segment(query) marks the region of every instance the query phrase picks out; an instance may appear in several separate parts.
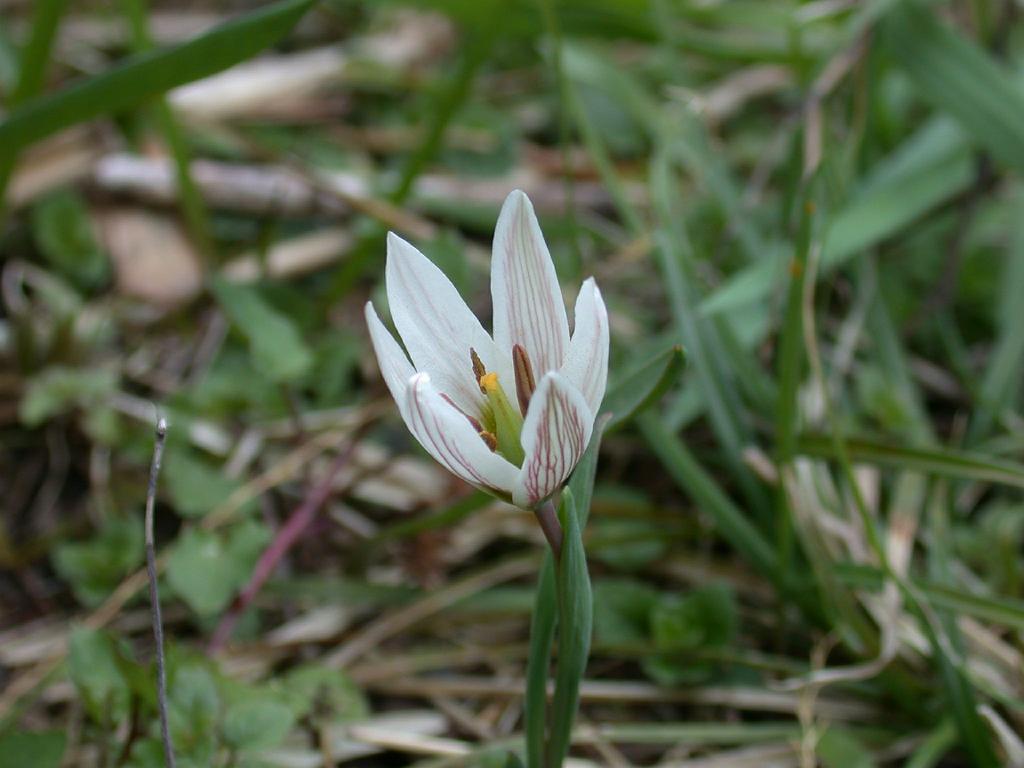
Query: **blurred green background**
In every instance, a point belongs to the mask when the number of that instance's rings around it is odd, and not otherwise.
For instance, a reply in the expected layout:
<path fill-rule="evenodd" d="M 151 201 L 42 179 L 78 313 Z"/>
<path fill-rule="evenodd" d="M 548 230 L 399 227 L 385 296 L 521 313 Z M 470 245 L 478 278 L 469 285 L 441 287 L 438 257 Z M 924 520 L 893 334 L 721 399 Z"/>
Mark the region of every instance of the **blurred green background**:
<path fill-rule="evenodd" d="M 582 277 L 596 276 L 612 316 L 612 383 L 623 393 L 646 391 L 681 345 L 687 364 L 663 393 L 604 440 L 586 541 L 595 593 L 595 635 L 572 752 L 583 766 L 1024 766 L 1024 502 L 1024 189 L 1024 32 L 1015 0 L 649 0 L 196 1 L 177 3 L 0 0 L 0 738 L 0 766 L 162 766 L 143 555 L 142 511 L 156 414 L 171 422 L 156 527 L 169 657 L 171 727 L 181 766 L 502 766 L 503 750 L 521 748 L 523 679 L 533 587 L 543 542 L 533 518 L 466 488 L 430 461 L 405 431 L 380 380 L 361 316 L 367 298 L 383 308 L 384 233 L 394 229 L 429 254 L 487 319 L 489 242 L 501 201 L 521 187 L 537 206 L 570 306 Z M 315 494 L 326 496 L 308 527 L 254 583 L 256 563 Z"/>

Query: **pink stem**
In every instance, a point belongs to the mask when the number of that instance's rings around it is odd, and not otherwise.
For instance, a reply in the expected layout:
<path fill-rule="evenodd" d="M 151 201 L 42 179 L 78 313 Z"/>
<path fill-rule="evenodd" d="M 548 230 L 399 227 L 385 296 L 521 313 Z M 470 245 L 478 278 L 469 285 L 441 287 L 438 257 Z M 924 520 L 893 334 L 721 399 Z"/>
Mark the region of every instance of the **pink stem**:
<path fill-rule="evenodd" d="M 549 499 L 534 509 L 534 513 L 547 540 L 552 550 L 556 563 L 560 558 L 563 538 L 563 534 L 553 502 Z"/>
<path fill-rule="evenodd" d="M 331 493 L 334 479 L 340 471 L 351 458 L 357 442 L 354 438 L 349 446 L 335 457 L 324 476 L 278 531 L 273 540 L 263 552 L 255 566 L 249 580 L 220 621 L 209 644 L 209 653 L 215 653 L 221 649 L 230 637 L 241 615 L 253 601 L 284 556 L 306 531 Z"/>

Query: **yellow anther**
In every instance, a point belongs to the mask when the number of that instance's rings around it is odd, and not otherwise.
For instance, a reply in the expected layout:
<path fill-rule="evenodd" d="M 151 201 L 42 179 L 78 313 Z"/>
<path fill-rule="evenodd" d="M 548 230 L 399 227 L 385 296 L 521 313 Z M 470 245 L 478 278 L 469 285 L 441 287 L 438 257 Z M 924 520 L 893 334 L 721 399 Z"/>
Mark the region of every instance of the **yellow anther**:
<path fill-rule="evenodd" d="M 523 423 L 523 418 L 518 409 L 510 403 L 499 381 L 498 373 L 488 372 L 478 376 L 478 383 L 486 398 L 486 406 L 490 416 L 489 422 L 493 424 L 493 431 L 489 430 L 496 440 L 497 451 L 516 466 L 521 466 L 524 456 L 520 440 Z M 481 435 L 485 442 L 489 442 L 487 437 Z"/>

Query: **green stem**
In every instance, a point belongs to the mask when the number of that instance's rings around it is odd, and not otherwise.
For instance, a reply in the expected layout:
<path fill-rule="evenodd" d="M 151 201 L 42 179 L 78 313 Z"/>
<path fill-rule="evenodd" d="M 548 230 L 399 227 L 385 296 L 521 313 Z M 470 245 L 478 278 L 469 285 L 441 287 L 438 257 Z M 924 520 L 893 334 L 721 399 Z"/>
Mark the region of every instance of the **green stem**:
<path fill-rule="evenodd" d="M 539 576 L 530 629 L 529 653 L 526 674 L 526 688 L 524 706 L 524 724 L 526 739 L 527 768 L 544 768 L 544 749 L 548 732 L 547 684 L 556 624 L 555 568 L 553 554 L 547 553 Z"/>

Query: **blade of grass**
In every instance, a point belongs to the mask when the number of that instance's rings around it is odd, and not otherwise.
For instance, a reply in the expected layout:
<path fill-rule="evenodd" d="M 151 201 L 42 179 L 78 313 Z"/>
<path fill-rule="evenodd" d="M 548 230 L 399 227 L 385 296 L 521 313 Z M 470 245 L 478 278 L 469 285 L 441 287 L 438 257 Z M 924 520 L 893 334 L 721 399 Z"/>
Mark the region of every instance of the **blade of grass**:
<path fill-rule="evenodd" d="M 411 519 L 398 522 L 381 530 L 373 541 L 382 542 L 411 537 L 423 532 L 450 526 L 466 518 L 493 501 L 492 496 L 480 491 L 475 491 L 466 497 L 435 513 L 417 516 Z"/>
<path fill-rule="evenodd" d="M 558 99 L 558 123 L 559 143 L 562 161 L 564 167 L 563 182 L 566 198 L 565 212 L 569 233 L 572 261 L 569 277 L 577 281 L 582 275 L 582 254 L 579 241 L 579 227 L 576 216 L 575 205 L 575 182 L 574 165 L 571 152 L 571 117 L 567 100 L 568 80 L 562 61 L 563 38 L 561 26 L 555 6 L 554 0 L 539 0 L 545 33 L 550 45 L 551 66 L 556 84 Z"/>
<path fill-rule="evenodd" d="M 584 530 L 589 519 L 592 498 L 600 447 L 607 424 L 607 417 L 599 416 L 595 424 L 590 443 L 569 481 L 568 486 L 574 497 L 576 512 L 578 516 L 580 529 Z"/>
<path fill-rule="evenodd" d="M 650 132 L 652 140 L 674 147 L 672 140 L 673 120 L 664 115 L 638 81 L 623 80 L 619 71 L 605 66 L 576 46 L 566 49 L 566 69 L 571 75 L 568 95 L 576 127 L 581 133 L 585 147 L 613 199 L 618 212 L 636 237 L 649 236 L 649 226 L 629 199 L 610 154 L 577 92 L 573 78 L 596 87 L 603 87 L 610 83 L 616 86 L 609 94 L 615 101 L 629 107 L 635 120 Z M 722 370 L 735 369 L 740 384 L 755 402 L 767 409 L 773 400 L 772 384 L 733 336 L 731 327 L 725 324 L 713 326 L 697 326 L 700 331 L 713 338 L 705 345 Z M 685 232 L 676 232 L 683 240 L 673 243 L 681 247 L 686 243 Z M 724 385 L 712 387 L 715 393 L 733 389 Z M 685 335 L 681 338 L 688 349 L 692 349 L 692 340 Z M 764 507 L 764 499 L 759 499 L 754 505 Z M 683 253 L 676 252 L 675 256 L 684 257 Z M 750 485 L 747 490 L 756 494 Z M 670 216 L 668 224 L 675 223 Z"/>
<path fill-rule="evenodd" d="M 50 59 L 52 45 L 62 17 L 67 6 L 67 0 L 39 0 L 34 6 L 30 37 L 21 52 L 17 85 L 10 97 L 8 105 L 12 110 L 41 91 Z"/>
<path fill-rule="evenodd" d="M 441 146 L 445 131 L 457 111 L 464 103 L 471 89 L 480 68 L 487 59 L 499 31 L 500 14 L 491 2 L 481 3 L 473 23 L 466 27 L 468 43 L 455 73 L 433 104 L 424 138 L 417 148 L 407 159 L 400 178 L 390 197 L 392 203 L 401 203 L 408 197 L 418 176 L 435 157 Z"/>
<path fill-rule="evenodd" d="M 682 226 L 683 216 L 677 207 L 671 168 L 671 157 L 663 150 L 657 152 L 651 164 L 651 190 L 659 225 L 655 233 L 656 253 L 680 336 L 692 361 L 716 436 L 721 443 L 728 464 L 753 509 L 765 516 L 769 505 L 762 489 L 749 469 L 742 462 L 743 449 L 753 441 L 747 425 L 736 382 L 720 353 L 724 345 L 716 328 L 695 311 L 696 300 L 692 275 L 685 273 L 683 254 L 689 254 L 690 246 Z"/>
<path fill-rule="evenodd" d="M 240 18 L 228 22 L 190 41 L 170 48 L 137 54 L 121 62 L 108 71 L 73 84 L 58 92 L 29 100 L 0 122 L 0 145 L 4 158 L 62 129 L 102 115 L 122 113 L 171 88 L 211 75 L 250 57 L 281 39 L 316 0 L 281 0 Z"/>
<path fill-rule="evenodd" d="M 562 553 L 556 569 L 555 587 L 557 595 L 559 638 L 559 649 L 555 680 L 555 689 L 550 712 L 550 729 L 546 752 L 546 768 L 560 768 L 568 752 L 571 734 L 579 701 L 579 690 L 588 660 L 593 620 L 593 600 L 581 529 L 581 518 L 577 512 L 572 491 L 567 488 L 562 497 L 559 514 L 564 534 Z"/>
<path fill-rule="evenodd" d="M 529 652 L 526 671 L 526 688 L 524 702 L 524 723 L 527 763 L 528 768 L 544 768 L 544 749 L 547 738 L 548 709 L 547 704 L 547 682 L 554 640 L 557 609 L 555 590 L 555 573 L 553 556 L 549 550 L 545 556 L 538 580 L 530 627 Z"/>
<path fill-rule="evenodd" d="M 189 232 L 201 252 L 208 258 L 213 257 L 213 245 L 206 207 L 190 172 L 190 154 L 185 137 L 178 122 L 165 98 L 161 97 L 156 100 L 153 110 L 154 117 L 173 158 L 178 195 Z M 129 23 L 134 48 L 138 53 L 152 49 L 153 43 L 147 24 L 147 0 L 121 0 L 123 11 Z"/>
<path fill-rule="evenodd" d="M 953 117 L 1000 161 L 1020 171 L 1024 170 L 1024 93 L 1009 73 L 984 50 L 943 23 L 934 9 L 913 0 L 905 0 L 893 6 L 883 25 L 884 40 L 888 51 L 910 77 L 927 100 Z"/>
<path fill-rule="evenodd" d="M 960 737 L 960 742 L 976 765 L 987 768 L 996 764 L 992 743 L 977 711 L 974 690 L 961 658 L 954 658 L 950 652 L 950 638 L 936 618 L 925 606 L 924 599 L 904 576 L 893 569 L 876 520 L 869 509 L 862 489 L 855 476 L 851 457 L 846 445 L 843 427 L 832 404 L 817 346 L 812 313 L 805 311 L 805 334 L 807 338 L 808 357 L 813 375 L 823 396 L 824 408 L 830 430 L 829 438 L 845 484 L 859 518 L 867 543 L 887 578 L 898 587 L 909 613 L 915 617 L 932 650 L 932 655 L 939 670 L 948 704 L 952 711 Z M 902 356 L 898 347 L 890 343 L 889 355 Z M 805 298 L 805 307 L 813 307 L 813 293 Z M 882 332 L 895 335 L 890 328 L 881 327 Z M 902 366 L 902 359 L 892 359 L 891 363 Z M 887 315 L 879 313 L 880 318 L 887 321 Z M 875 304 L 884 309 L 881 301 Z M 887 354 L 883 340 L 883 354 Z M 927 422 L 922 429 L 927 430 Z"/>
<path fill-rule="evenodd" d="M 819 268 L 824 271 L 834 268 L 897 232 L 946 201 L 970 187 L 975 179 L 974 149 L 968 135 L 948 118 L 940 117 L 929 121 L 903 141 L 893 152 L 873 167 L 858 185 L 850 201 L 839 210 L 828 225 Z"/>
<path fill-rule="evenodd" d="M 65 10 L 67 6 L 67 0 L 40 0 L 35 6 L 30 36 L 19 57 L 18 78 L 8 102 L 8 109 L 14 109 L 28 99 L 39 93 L 44 83 L 46 71 L 50 61 L 52 45 Z M 0 218 L 2 218 L 5 201 L 6 187 L 13 169 L 16 156 L 16 152 L 0 155 Z"/>
<path fill-rule="evenodd" d="M 937 118 L 927 123 L 872 168 L 857 185 L 850 198 L 828 221 L 819 268 L 823 275 L 839 267 L 866 250 L 895 235 L 940 205 L 964 191 L 974 182 L 975 174 L 971 143 L 964 131 L 947 118 Z M 710 314 L 722 314 L 765 299 L 786 272 L 779 258 L 765 258 L 735 273 L 701 303 L 701 311 Z"/>
<path fill-rule="evenodd" d="M 801 208 L 799 233 L 790 269 L 790 281 L 787 296 L 785 313 L 779 339 L 777 367 L 778 398 L 775 410 L 776 462 L 782 472 L 792 464 L 796 451 L 796 438 L 799 422 L 798 394 L 804 368 L 803 342 L 804 332 L 802 319 L 804 289 L 809 251 L 816 219 L 810 183 L 806 185 Z M 787 578 L 791 568 L 794 528 L 791 509 L 784 486 L 780 484 L 776 496 L 776 541 L 782 578 Z"/>
<path fill-rule="evenodd" d="M 1011 243 L 1005 257 L 1001 278 L 1002 290 L 997 322 L 998 334 L 988 363 L 983 374 L 977 405 L 967 437 L 968 444 L 974 444 L 986 436 L 1006 409 L 1011 407 L 1020 393 L 1024 363 L 1024 304 L 1021 298 L 1024 294 L 1024 222 L 1014 221 Z"/>
<path fill-rule="evenodd" d="M 740 186 L 720 153 L 712 147 L 704 126 L 693 112 L 687 109 L 670 113 L 655 100 L 645 85 L 627 71 L 614 65 L 580 45 L 566 46 L 565 67 L 571 83 L 584 84 L 604 91 L 627 111 L 640 128 L 646 131 L 654 142 L 670 146 L 673 158 L 679 160 L 695 180 L 705 185 L 729 224 L 744 256 L 751 261 L 760 261 L 767 250 L 764 237 L 756 228 L 754 221 L 742 204 Z"/>
<path fill-rule="evenodd" d="M 904 768 L 932 768 L 937 765 L 956 742 L 956 729 L 952 721 L 945 719 L 929 733 L 925 739 L 909 757 Z"/>
<path fill-rule="evenodd" d="M 738 508 L 718 486 L 714 479 L 704 470 L 676 435 L 669 433 L 656 415 L 649 412 L 638 415 L 636 422 L 649 446 L 675 481 L 713 521 L 717 530 L 729 544 L 760 572 L 773 579 L 777 577 L 778 562 L 775 551 Z"/>
<path fill-rule="evenodd" d="M 469 42 L 461 57 L 457 71 L 437 92 L 436 99 L 429 111 L 430 118 L 422 141 L 406 160 L 399 179 L 390 194 L 389 201 L 396 205 L 405 201 L 411 193 L 418 177 L 435 158 L 442 147 L 444 135 L 449 125 L 470 94 L 477 75 L 496 39 L 503 30 L 499 25 L 500 16 L 490 2 L 465 7 L 465 32 Z M 386 230 L 373 220 L 363 230 L 360 238 L 340 268 L 335 271 L 330 288 L 323 293 L 321 301 L 323 306 L 331 305 L 347 294 L 371 264 L 375 264 L 381 253 L 381 244 Z"/>
<path fill-rule="evenodd" d="M 1024 465 L 990 457 L 986 455 L 945 448 L 928 447 L 924 448 L 893 444 L 865 439 L 848 438 L 843 441 L 844 449 L 853 461 L 860 463 L 878 464 L 903 469 L 911 469 L 938 476 L 1024 488 Z M 798 437 L 797 449 L 800 454 L 822 458 L 836 459 L 836 453 L 830 438 L 820 435 L 803 434 Z"/>
<path fill-rule="evenodd" d="M 973 688 L 962 663 L 955 663 L 945 651 L 938 636 L 926 617 L 920 616 L 920 624 L 931 645 L 942 677 L 947 699 L 956 723 L 962 745 L 970 757 L 972 764 L 981 768 L 995 768 L 1000 764 L 997 759 L 986 726 L 978 715 L 976 699 Z"/>
<path fill-rule="evenodd" d="M 685 354 L 679 344 L 673 344 L 668 349 L 643 362 L 630 373 L 622 377 L 608 391 L 601 406 L 601 413 L 610 415 L 610 419 L 606 429 L 610 431 L 626 423 L 634 416 L 654 403 L 677 382 L 685 366 Z"/>
<path fill-rule="evenodd" d="M 935 436 L 926 410 L 921 392 L 910 372 L 910 367 L 899 332 L 893 320 L 883 291 L 879 289 L 879 280 L 873 257 L 860 260 L 857 265 L 857 279 L 866 284 L 864 288 L 874 288 L 874 298 L 869 307 L 867 315 L 867 327 L 872 342 L 870 350 L 885 374 L 887 382 L 894 387 L 895 391 L 910 417 L 906 429 L 910 442 L 922 446 L 932 445 L 935 441 Z"/>

